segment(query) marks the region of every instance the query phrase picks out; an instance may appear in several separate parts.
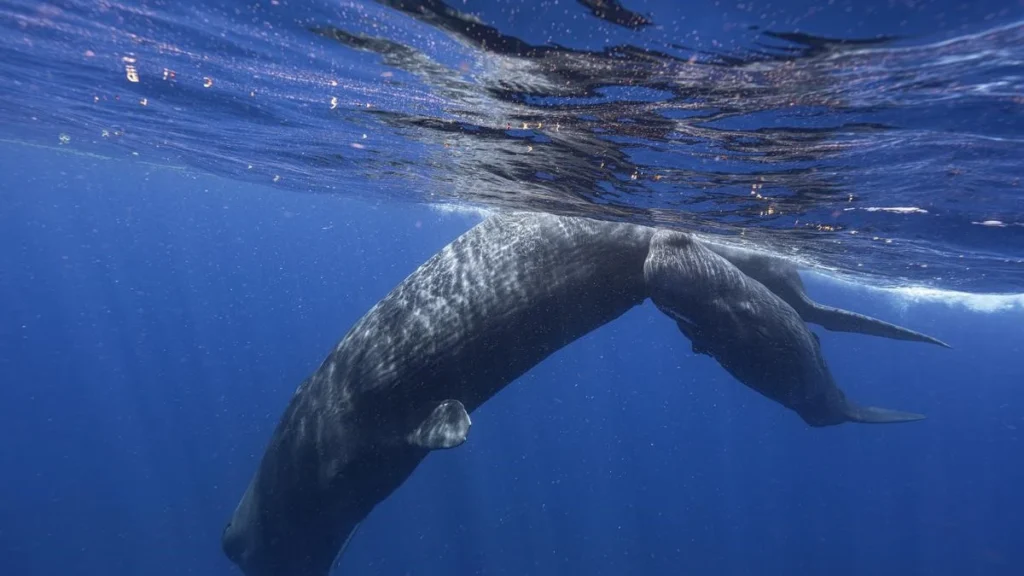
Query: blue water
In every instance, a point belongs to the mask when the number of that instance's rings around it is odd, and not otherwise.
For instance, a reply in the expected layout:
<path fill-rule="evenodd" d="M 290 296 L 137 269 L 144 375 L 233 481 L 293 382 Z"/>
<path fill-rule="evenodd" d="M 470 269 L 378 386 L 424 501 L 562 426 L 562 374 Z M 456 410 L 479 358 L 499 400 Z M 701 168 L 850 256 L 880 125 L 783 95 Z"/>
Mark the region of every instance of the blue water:
<path fill-rule="evenodd" d="M 632 8 L 653 23 L 637 30 L 599 19 L 577 2 L 444 2 L 440 0 L 197 2 L 118 2 L 7 0 L 0 4 L 0 122 L 8 139 L 107 157 L 184 168 L 300 193 L 314 192 L 397 202 L 447 202 L 462 205 L 523 208 L 663 224 L 745 238 L 876 284 L 1005 293 L 1024 292 L 1024 225 L 1019 158 L 1024 157 L 1024 6 L 1014 0 L 954 1 L 719 2 L 696 7 L 667 0 L 638 1 Z"/>
<path fill-rule="evenodd" d="M 648 303 L 555 354 L 474 413 L 470 442 L 456 450 L 432 454 L 405 485 L 369 515 L 335 574 L 406 575 L 640 574 L 1021 575 L 1024 382 L 1024 246 L 1019 186 L 1022 128 L 1021 3 L 796 3 L 766 7 L 763 28 L 833 37 L 908 36 L 844 70 L 868 72 L 906 47 L 959 39 L 959 55 L 986 54 L 962 68 L 928 67 L 943 56 L 934 47 L 900 61 L 906 75 L 859 75 L 853 83 L 821 88 L 829 97 L 854 94 L 876 108 L 837 104 L 802 119 L 780 113 L 778 99 L 798 91 L 785 82 L 757 106 L 723 119 L 723 130 L 750 130 L 754 123 L 829 125 L 857 115 L 894 123 L 883 131 L 829 133 L 823 141 L 770 139 L 746 151 L 770 164 L 769 184 L 796 220 L 840 212 L 841 229 L 788 234 L 793 222 L 764 222 L 730 194 L 752 188 L 741 176 L 763 168 L 736 161 L 713 171 L 693 164 L 694 151 L 738 144 L 702 131 L 687 142 L 655 130 L 629 135 L 624 123 L 606 128 L 637 146 L 605 149 L 606 156 L 648 175 L 665 168 L 671 195 L 656 181 L 589 172 L 591 136 L 489 127 L 477 112 L 498 102 L 433 79 L 382 85 L 380 73 L 409 74 L 369 53 L 333 48 L 299 32 L 312 22 L 377 34 L 420 50 L 449 71 L 468 61 L 480 85 L 497 57 L 383 5 L 358 3 L 156 4 L 1 2 L 0 15 L 0 377 L 0 574 L 239 575 L 220 550 L 220 536 L 290 395 L 352 324 L 411 271 L 482 217 L 466 207 L 527 207 L 642 219 L 734 235 L 741 226 L 762 242 L 794 249 L 832 274 L 805 277 L 814 299 L 894 321 L 950 342 L 953 350 L 816 330 L 837 382 L 859 400 L 928 414 L 923 423 L 809 429 L 794 414 L 743 387 L 708 357 L 695 355 L 673 324 Z M 674 41 L 709 51 L 750 46 L 750 31 L 734 25 L 753 3 L 688 8 L 674 3 L 625 3 L 660 24 L 640 33 L 595 20 L 579 4 L 563 1 L 514 10 L 509 3 L 470 5 L 481 19 L 526 42 L 595 50 L 614 44 Z M 650 121 L 632 102 L 666 97 L 604 86 L 610 109 L 573 110 L 559 117 L 566 126 L 614 113 Z M 367 102 L 395 114 L 414 108 L 419 123 L 389 123 L 359 110 Z M 735 95 L 704 94 L 698 108 L 673 107 L 670 115 L 706 114 Z M 793 166 L 847 166 L 824 184 Z M 528 142 L 549 154 L 526 162 L 504 155 Z M 315 74 L 342 79 L 333 109 Z M 446 117 L 477 124 L 444 133 L 426 121 Z M 138 58 L 139 84 L 126 82 L 123 56 Z M 853 139 L 856 145 L 824 158 L 820 146 Z M 712 195 L 687 197 L 697 180 L 715 183 Z M 928 212 L 842 211 L 909 205 Z M 492 123 L 526 114 L 508 102 Z M 809 75 L 823 66 L 811 56 L 795 65 Z M 161 84 L 164 66 L 177 68 L 176 86 Z M 460 153 L 438 154 L 435 144 L 447 137 Z M 733 72 L 708 69 L 696 75 L 704 82 Z M 248 90 L 269 96 L 252 105 Z"/>

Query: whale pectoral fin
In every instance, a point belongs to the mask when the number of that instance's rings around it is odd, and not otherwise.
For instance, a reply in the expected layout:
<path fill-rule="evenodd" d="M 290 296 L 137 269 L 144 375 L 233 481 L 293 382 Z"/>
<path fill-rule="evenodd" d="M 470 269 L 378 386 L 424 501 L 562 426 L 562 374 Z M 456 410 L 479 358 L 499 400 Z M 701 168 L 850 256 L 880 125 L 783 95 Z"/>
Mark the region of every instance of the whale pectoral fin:
<path fill-rule="evenodd" d="M 356 523 L 351 529 L 346 538 L 337 552 L 331 568 L 332 571 L 336 570 L 353 537 L 360 527 L 360 523 Z"/>
<path fill-rule="evenodd" d="M 924 415 L 871 406 L 860 406 L 848 401 L 845 411 L 847 419 L 852 422 L 873 424 L 892 423 L 900 423 L 918 421 L 926 418 Z"/>
<path fill-rule="evenodd" d="M 830 331 L 849 332 L 900 340 L 928 343 L 951 348 L 947 343 L 922 333 L 858 313 L 817 303 L 808 296 L 797 267 L 793 262 L 775 255 L 707 243 L 707 247 L 735 265 L 746 275 L 762 284 L 795 309 L 805 322 L 819 325 Z"/>
<path fill-rule="evenodd" d="M 457 447 L 466 441 L 471 424 L 471 420 L 463 404 L 459 400 L 450 399 L 442 402 L 432 410 L 429 416 L 405 438 L 410 444 L 431 450 L 445 449 Z"/>
<path fill-rule="evenodd" d="M 797 307 L 798 312 L 806 322 L 817 324 L 830 331 L 857 333 L 893 339 L 934 344 L 946 348 L 952 348 L 948 344 L 938 339 L 916 331 L 855 312 L 823 305 L 811 300 L 805 296 L 805 301 L 802 306 Z"/>

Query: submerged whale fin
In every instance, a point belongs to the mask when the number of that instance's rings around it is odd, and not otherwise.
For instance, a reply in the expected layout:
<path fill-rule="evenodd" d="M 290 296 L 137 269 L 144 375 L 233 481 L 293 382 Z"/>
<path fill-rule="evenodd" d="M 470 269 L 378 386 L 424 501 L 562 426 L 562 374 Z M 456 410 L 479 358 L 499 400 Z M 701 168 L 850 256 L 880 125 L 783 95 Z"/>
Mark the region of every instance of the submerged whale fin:
<path fill-rule="evenodd" d="M 337 553 L 331 567 L 331 572 L 335 571 L 340 563 L 341 559 L 355 534 L 360 527 L 360 523 L 356 523 L 350 531 Z"/>
<path fill-rule="evenodd" d="M 465 442 L 471 425 L 471 420 L 463 404 L 459 400 L 450 399 L 441 402 L 419 426 L 405 438 L 410 444 L 431 450 L 454 448 Z"/>
<path fill-rule="evenodd" d="M 894 339 L 921 342 L 934 344 L 947 348 L 952 348 L 948 344 L 933 337 L 887 322 L 868 316 L 854 312 L 827 306 L 815 302 L 804 295 L 802 306 L 797 307 L 797 311 L 806 322 L 817 324 L 830 331 L 858 333 Z"/>
<path fill-rule="evenodd" d="M 746 275 L 761 283 L 795 309 L 805 322 L 817 324 L 831 331 L 857 333 L 894 339 L 929 343 L 951 348 L 948 344 L 927 335 L 861 314 L 820 304 L 810 299 L 795 263 L 783 257 L 763 252 L 711 243 L 707 243 L 706 247 L 728 260 Z"/>
<path fill-rule="evenodd" d="M 862 406 L 847 402 L 845 413 L 848 421 L 852 422 L 876 424 L 887 423 L 899 423 L 917 421 L 925 419 L 924 415 L 883 408 L 868 406 Z"/>

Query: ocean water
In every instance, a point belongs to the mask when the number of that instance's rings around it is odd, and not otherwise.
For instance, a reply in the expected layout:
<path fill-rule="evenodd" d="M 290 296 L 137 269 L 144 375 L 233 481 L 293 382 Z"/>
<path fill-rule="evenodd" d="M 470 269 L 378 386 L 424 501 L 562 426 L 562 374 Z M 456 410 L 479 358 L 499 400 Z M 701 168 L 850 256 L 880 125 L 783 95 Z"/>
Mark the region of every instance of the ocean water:
<path fill-rule="evenodd" d="M 555 353 L 475 412 L 470 440 L 459 449 L 431 454 L 404 485 L 369 516 L 332 574 L 416 575 L 641 574 L 1019 575 L 1024 569 L 1024 462 L 1024 201 L 1024 4 L 1015 1 L 937 2 L 543 2 L 34 2 L 1 0 L 0 13 L 0 574 L 241 575 L 220 550 L 220 537 L 292 393 L 357 319 L 425 260 L 489 214 L 524 209 L 657 224 L 768 248 L 802 262 L 812 298 L 934 334 L 952 349 L 815 330 L 838 384 L 860 401 L 924 413 L 929 419 L 906 425 L 808 428 L 795 414 L 743 387 L 708 356 L 696 355 L 671 321 L 648 303 Z"/>

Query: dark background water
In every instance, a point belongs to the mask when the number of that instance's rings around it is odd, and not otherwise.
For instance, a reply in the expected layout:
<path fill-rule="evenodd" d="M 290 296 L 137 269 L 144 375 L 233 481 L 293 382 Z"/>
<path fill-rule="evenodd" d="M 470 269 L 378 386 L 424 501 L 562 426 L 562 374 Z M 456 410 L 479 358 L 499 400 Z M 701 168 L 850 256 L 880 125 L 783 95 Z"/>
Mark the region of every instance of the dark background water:
<path fill-rule="evenodd" d="M 478 410 L 467 445 L 431 455 L 403 488 L 370 515 L 341 563 L 340 574 L 534 574 L 643 574 L 1018 575 L 1024 566 L 1022 430 L 1024 421 L 1021 309 L 987 313 L 966 308 L 951 294 L 947 302 L 915 303 L 811 280 L 813 297 L 924 330 L 951 343 L 954 350 L 823 332 L 823 349 L 840 385 L 862 401 L 926 413 L 930 419 L 909 425 L 809 429 L 793 414 L 743 388 L 707 357 L 695 356 L 670 321 L 647 304 L 554 355 Z M 420 207 L 296 194 L 180 172 L 6 145 L 0 148 L 0 375 L 0 574 L 208 575 L 237 573 L 219 550 L 219 534 L 246 484 L 290 394 L 355 320 L 414 268 L 479 218 Z"/>

